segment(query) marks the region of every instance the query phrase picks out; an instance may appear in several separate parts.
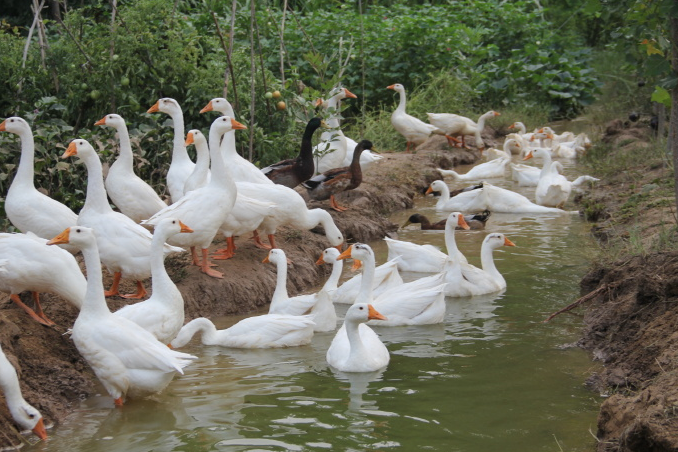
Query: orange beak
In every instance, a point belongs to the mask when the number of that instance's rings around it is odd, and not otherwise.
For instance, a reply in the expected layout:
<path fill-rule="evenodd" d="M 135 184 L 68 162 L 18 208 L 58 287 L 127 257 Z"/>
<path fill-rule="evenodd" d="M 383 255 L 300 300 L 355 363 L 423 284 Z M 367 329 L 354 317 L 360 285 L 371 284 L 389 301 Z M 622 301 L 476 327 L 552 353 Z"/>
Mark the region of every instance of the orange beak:
<path fill-rule="evenodd" d="M 351 253 L 352 251 L 353 245 L 351 245 L 337 257 L 337 260 L 343 260 L 351 257 Z"/>
<path fill-rule="evenodd" d="M 370 304 L 368 304 L 368 319 L 373 320 L 387 320 L 387 318 L 381 314 Z"/>
<path fill-rule="evenodd" d="M 247 129 L 247 127 L 241 123 L 235 120 L 236 119 L 231 119 L 231 124 L 233 129 L 236 130 L 243 129 Z"/>
<path fill-rule="evenodd" d="M 180 221 L 179 220 L 180 229 L 181 227 L 180 232 L 183 233 L 191 233 L 195 231 L 192 229 Z"/>
<path fill-rule="evenodd" d="M 494 116 L 501 116 L 501 113 L 495 111 L 494 114 Z"/>
<path fill-rule="evenodd" d="M 270 263 L 270 262 L 269 258 L 270 254 L 266 256 L 262 261 L 262 263 Z"/>
<path fill-rule="evenodd" d="M 511 128 L 515 128 L 515 123 L 513 123 L 508 127 Z"/>
<path fill-rule="evenodd" d="M 314 107 L 318 107 L 322 105 L 324 101 L 322 98 L 318 98 L 314 103 L 313 105 Z"/>
<path fill-rule="evenodd" d="M 434 190 L 433 190 L 432 186 L 429 186 L 425 193 L 427 195 L 431 193 L 433 193 Z"/>
<path fill-rule="evenodd" d="M 61 157 L 62 158 L 66 158 L 75 155 L 77 155 L 77 150 L 76 145 L 74 139 L 69 145 L 67 149 Z"/>
<path fill-rule="evenodd" d="M 201 114 L 206 112 L 213 111 L 213 108 L 212 101 L 209 101 L 207 105 L 202 109 L 201 109 L 199 113 L 201 113 Z"/>
<path fill-rule="evenodd" d="M 529 151 L 527 155 L 523 158 L 523 160 L 527 160 L 533 158 L 533 154 L 532 151 Z"/>
<path fill-rule="evenodd" d="M 58 235 L 47 242 L 47 245 L 64 244 L 65 244 L 69 243 L 70 229 L 71 228 L 66 228 L 63 232 Z"/>
<path fill-rule="evenodd" d="M 47 433 L 45 428 L 44 423 L 42 418 L 40 418 L 38 422 L 32 430 L 32 432 L 38 436 L 41 440 L 46 440 L 47 438 Z"/>
<path fill-rule="evenodd" d="M 395 89 L 395 84 L 392 85 L 388 86 L 387 85 L 386 89 Z"/>
<path fill-rule="evenodd" d="M 0 125 L 0 131 L 6 131 L 6 124 L 5 126 L 6 120 L 4 120 Z"/>
<path fill-rule="evenodd" d="M 103 118 L 99 120 L 94 123 L 95 126 L 101 126 L 106 125 L 106 117 L 103 117 Z"/>
<path fill-rule="evenodd" d="M 154 113 L 159 112 L 159 99 L 154 105 L 147 110 L 147 113 Z"/>
<path fill-rule="evenodd" d="M 505 246 L 517 246 L 507 238 L 505 237 L 504 247 Z"/>
<path fill-rule="evenodd" d="M 185 142 L 185 146 L 187 146 L 194 143 L 194 139 L 192 131 L 191 133 L 190 131 L 187 135 Z"/>
<path fill-rule="evenodd" d="M 357 96 L 348 90 L 349 89 L 344 88 L 344 92 L 346 97 L 349 98 L 357 98 Z"/>
<path fill-rule="evenodd" d="M 465 230 L 469 230 L 470 228 L 470 227 L 465 220 L 463 216 L 464 215 L 459 215 L 458 220 L 458 225 L 464 229 Z"/>
<path fill-rule="evenodd" d="M 322 253 L 316 262 L 316 265 L 321 265 L 325 263 Z"/>

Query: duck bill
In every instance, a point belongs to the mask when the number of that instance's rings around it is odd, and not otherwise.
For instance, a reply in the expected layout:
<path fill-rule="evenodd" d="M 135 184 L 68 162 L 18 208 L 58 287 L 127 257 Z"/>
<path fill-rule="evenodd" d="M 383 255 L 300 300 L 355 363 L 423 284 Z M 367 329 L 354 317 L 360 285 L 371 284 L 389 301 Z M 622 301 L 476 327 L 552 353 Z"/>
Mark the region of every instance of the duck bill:
<path fill-rule="evenodd" d="M 511 241 L 509 239 L 505 237 L 504 246 L 515 246 L 513 247 L 517 246 Z"/>
<path fill-rule="evenodd" d="M 195 231 L 180 221 L 179 222 L 180 228 L 180 232 L 183 233 L 192 233 Z"/>
<path fill-rule="evenodd" d="M 352 271 L 357 271 L 362 268 L 362 262 L 359 260 L 358 259 L 354 259 L 354 263 L 352 267 L 351 268 Z"/>
<path fill-rule="evenodd" d="M 41 440 L 46 440 L 47 438 L 47 434 L 43 419 L 41 417 L 38 422 L 32 430 L 32 432 L 38 436 Z"/>
<path fill-rule="evenodd" d="M 433 193 L 433 189 L 432 186 L 429 186 L 425 193 L 425 195 L 427 195 L 431 193 Z"/>
<path fill-rule="evenodd" d="M 409 225 L 412 224 L 410 220 L 409 219 L 400 227 L 403 228 L 404 228 Z"/>
<path fill-rule="evenodd" d="M 201 109 L 199 113 L 201 113 L 201 114 L 206 112 L 213 111 L 213 108 L 212 101 L 209 101 L 207 105 L 202 109 Z"/>
<path fill-rule="evenodd" d="M 231 119 L 231 124 L 233 129 L 236 130 L 247 129 L 247 127 L 241 123 L 235 120 L 236 119 Z"/>
<path fill-rule="evenodd" d="M 69 243 L 70 233 L 70 228 L 66 228 L 64 231 L 47 242 L 47 245 L 65 244 Z"/>
<path fill-rule="evenodd" d="M 103 117 L 103 118 L 99 120 L 94 123 L 95 126 L 101 126 L 106 125 L 106 117 Z"/>
<path fill-rule="evenodd" d="M 353 246 L 352 244 L 351 246 L 341 253 L 337 258 L 337 260 L 343 260 L 351 257 L 351 254 Z"/>
<path fill-rule="evenodd" d="M 395 84 L 392 85 L 388 86 L 387 85 L 386 89 L 395 89 Z"/>
<path fill-rule="evenodd" d="M 147 110 L 147 113 L 154 113 L 159 112 L 159 99 L 156 103 Z"/>
<path fill-rule="evenodd" d="M 533 154 L 532 151 L 529 151 L 527 155 L 522 159 L 524 160 L 528 160 L 532 158 L 533 158 Z"/>
<path fill-rule="evenodd" d="M 192 132 L 189 132 L 187 135 L 185 142 L 185 146 L 187 146 L 194 143 L 194 137 Z"/>
<path fill-rule="evenodd" d="M 459 215 L 458 220 L 458 225 L 465 230 L 469 230 L 470 228 L 470 227 L 463 216 L 464 215 Z"/>
<path fill-rule="evenodd" d="M 500 112 L 496 112 L 495 110 L 494 115 L 495 116 L 501 116 L 501 113 Z"/>
<path fill-rule="evenodd" d="M 262 261 L 262 263 L 270 263 L 269 256 L 271 255 L 267 255 Z"/>
<path fill-rule="evenodd" d="M 0 124 L 0 131 L 6 131 L 6 120 L 5 120 L 1 123 Z"/>
<path fill-rule="evenodd" d="M 327 262 L 324 259 L 322 253 L 316 262 L 316 265 L 321 265 L 325 263 Z"/>
<path fill-rule="evenodd" d="M 314 107 L 316 108 L 322 105 L 323 105 L 324 101 L 322 98 L 318 98 L 313 104 Z"/>
<path fill-rule="evenodd" d="M 348 90 L 349 89 L 344 88 L 344 92 L 346 97 L 349 98 L 356 98 L 357 100 L 357 96 Z"/>
<path fill-rule="evenodd" d="M 66 158 L 75 155 L 77 155 L 77 149 L 75 143 L 75 141 L 72 141 L 69 145 L 67 149 L 64 153 L 61 158 Z"/>
<path fill-rule="evenodd" d="M 387 318 L 376 310 L 370 303 L 368 306 L 368 319 L 373 320 L 387 320 Z"/>

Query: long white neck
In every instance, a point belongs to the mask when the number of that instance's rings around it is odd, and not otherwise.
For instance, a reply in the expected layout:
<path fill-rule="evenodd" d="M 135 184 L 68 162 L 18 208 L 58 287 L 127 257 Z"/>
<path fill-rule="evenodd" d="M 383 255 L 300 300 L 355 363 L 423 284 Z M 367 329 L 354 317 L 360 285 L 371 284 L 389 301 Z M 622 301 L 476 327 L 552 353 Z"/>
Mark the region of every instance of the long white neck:
<path fill-rule="evenodd" d="M 398 108 L 397 106 L 396 112 L 406 113 L 406 94 L 404 90 L 400 90 L 399 93 L 400 98 Z"/>
<path fill-rule="evenodd" d="M 334 113 L 331 119 L 327 123 L 329 127 L 334 128 L 340 128 L 339 112 L 339 108 L 341 103 L 341 98 L 342 92 L 333 96 L 328 100 L 327 105 L 327 109 L 334 108 Z"/>
<path fill-rule="evenodd" d="M 475 133 L 476 147 L 484 146 L 484 141 L 483 143 L 481 135 L 483 128 L 484 130 L 486 118 L 493 115 L 486 113 L 480 116 L 477 124 L 477 128 Z"/>
<path fill-rule="evenodd" d="M 362 341 L 359 330 L 360 323 L 355 321 L 345 320 L 344 324 L 346 328 L 346 331 L 350 346 L 350 350 L 347 362 L 350 363 L 357 363 L 369 361 L 369 355 Z"/>
<path fill-rule="evenodd" d="M 521 122 L 517 122 L 513 124 L 519 129 L 519 133 L 522 135 L 524 135 L 526 133 L 526 129 L 525 125 Z"/>
<path fill-rule="evenodd" d="M 79 318 L 84 315 L 98 317 L 111 314 L 105 300 L 102 278 L 102 268 L 98 249 L 95 242 L 81 249 L 84 259 L 87 272 L 87 287 L 84 302 L 81 308 Z"/>
<path fill-rule="evenodd" d="M 438 206 L 441 206 L 447 203 L 450 199 L 450 195 L 449 186 L 448 188 L 446 184 L 441 184 L 440 190 L 440 195 L 438 200 L 437 203 Z"/>
<path fill-rule="evenodd" d="M 374 255 L 370 255 L 361 262 L 363 267 L 360 290 L 358 295 L 353 303 L 372 303 L 373 296 L 372 295 L 374 283 L 375 267 Z"/>
<path fill-rule="evenodd" d="M 114 164 L 120 166 L 133 173 L 133 152 L 127 126 L 123 123 L 115 127 L 118 134 L 119 144 L 119 155 Z"/>
<path fill-rule="evenodd" d="M 482 269 L 489 275 L 493 282 L 505 287 L 505 280 L 501 274 L 497 269 L 493 257 L 493 253 L 494 249 L 487 243 L 483 243 L 481 250 L 481 261 Z"/>
<path fill-rule="evenodd" d="M 22 405 L 27 403 L 24 399 L 22 395 L 18 378 L 16 371 L 4 354 L 0 348 L 0 388 L 2 388 L 7 405 L 14 419 L 18 417 L 18 412 L 15 416 L 15 410 L 19 410 Z"/>
<path fill-rule="evenodd" d="M 112 209 L 108 201 L 103 178 L 102 166 L 99 157 L 94 151 L 81 156 L 87 168 L 88 176 L 86 199 L 82 210 L 91 209 L 104 213 L 109 213 Z"/>
<path fill-rule="evenodd" d="M 178 335 L 171 343 L 172 347 L 178 348 L 183 346 L 191 340 L 196 333 L 201 333 L 201 342 L 205 345 L 219 345 L 219 332 L 214 325 L 208 318 L 200 317 L 191 321 L 182 327 Z"/>
<path fill-rule="evenodd" d="M 327 291 L 336 290 L 338 287 L 338 283 L 343 270 L 343 260 L 335 260 L 332 264 L 332 271 L 329 277 L 321 290 Z"/>
<path fill-rule="evenodd" d="M 18 134 L 21 140 L 21 154 L 19 166 L 12 185 L 20 185 L 32 187 L 34 188 L 34 139 L 31 129 L 21 130 L 19 134 Z"/>
<path fill-rule="evenodd" d="M 225 161 L 228 161 L 229 158 L 233 158 L 234 155 L 237 155 L 235 135 L 235 130 L 230 131 L 225 133 L 221 141 L 220 148 Z M 232 108 L 229 103 L 222 112 L 223 114 L 232 118 L 235 118 L 235 114 Z"/>
<path fill-rule="evenodd" d="M 549 152 L 539 152 L 540 157 L 541 156 L 543 160 L 543 164 L 542 169 L 540 173 L 540 178 L 542 178 L 546 176 L 551 170 L 552 159 Z"/>
<path fill-rule="evenodd" d="M 174 288 L 176 292 L 176 286 L 169 276 L 164 265 L 164 247 L 169 235 L 165 230 L 156 228 L 151 241 L 150 257 L 152 280 L 152 293 L 164 298 L 160 296 Z M 173 300 L 173 297 L 167 297 L 166 300 L 169 301 Z"/>
<path fill-rule="evenodd" d="M 209 133 L 209 151 L 211 163 L 211 177 L 209 185 L 217 186 L 232 193 L 237 193 L 237 188 L 232 176 L 230 169 L 226 166 L 220 150 L 220 142 L 222 134 L 213 127 L 211 127 Z"/>
<path fill-rule="evenodd" d="M 209 172 L 210 160 L 209 148 L 206 142 L 202 140 L 195 142 L 197 157 L 196 165 L 190 175 L 187 179 L 184 186 L 184 193 L 188 192 L 201 187 L 207 180 Z"/>
<path fill-rule="evenodd" d="M 455 234 L 456 224 L 453 222 L 448 220 L 445 227 L 445 242 L 448 256 L 453 257 L 456 261 L 458 253 L 458 248 L 456 243 Z"/>
<path fill-rule="evenodd" d="M 176 163 L 181 164 L 187 162 L 192 162 L 186 149 L 184 131 L 184 119 L 182 110 L 178 108 L 178 111 L 174 111 L 169 115 L 172 118 L 174 131 L 172 156 L 172 163 Z"/>
<path fill-rule="evenodd" d="M 286 286 L 287 282 L 287 263 L 285 259 L 279 259 L 276 261 L 277 271 L 276 286 L 272 298 L 269 312 L 274 313 L 281 309 L 283 304 L 289 299 L 287 288 Z"/>

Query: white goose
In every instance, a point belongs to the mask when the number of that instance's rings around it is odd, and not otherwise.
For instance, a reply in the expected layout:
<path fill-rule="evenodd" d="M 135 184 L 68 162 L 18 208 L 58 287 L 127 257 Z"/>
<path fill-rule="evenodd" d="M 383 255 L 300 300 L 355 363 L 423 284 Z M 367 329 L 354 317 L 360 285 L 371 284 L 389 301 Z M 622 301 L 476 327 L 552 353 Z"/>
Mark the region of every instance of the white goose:
<path fill-rule="evenodd" d="M 488 111 L 480 116 L 477 123 L 466 117 L 454 114 L 444 113 L 427 113 L 430 123 L 435 127 L 437 131 L 442 131 L 448 140 L 448 143 L 452 146 L 456 136 L 461 137 L 461 146 L 466 147 L 465 138 L 466 135 L 474 135 L 476 147 L 482 152 L 485 146 L 481 136 L 486 120 L 500 115 L 500 113 L 493 111 Z"/>
<path fill-rule="evenodd" d="M 350 161 L 345 166 L 344 164 L 350 149 L 352 157 L 352 151 L 357 144 L 354 140 L 347 138 L 340 129 L 340 123 L 339 119 L 340 115 L 339 108 L 341 100 L 348 98 L 358 98 L 346 88 L 340 88 L 324 105 L 326 110 L 330 110 L 332 114 L 331 118 L 327 122 L 328 127 L 335 130 L 323 132 L 320 137 L 320 143 L 313 148 L 313 152 L 316 162 L 316 173 L 322 173 L 332 169 L 350 165 Z M 363 167 L 361 154 L 361 167 Z"/>
<path fill-rule="evenodd" d="M 331 298 L 331 290 L 332 282 L 328 279 L 320 292 L 289 297 L 286 286 L 287 280 L 287 257 L 282 249 L 272 249 L 262 263 L 275 263 L 277 270 L 277 277 L 276 284 L 269 308 L 269 314 L 283 314 L 299 316 L 309 314 L 315 325 L 314 332 L 333 331 L 336 327 L 337 316 Z M 338 250 L 331 248 L 335 250 L 338 256 Z M 336 288 L 336 282 L 333 287 Z"/>
<path fill-rule="evenodd" d="M 163 247 L 168 238 L 179 233 L 190 233 L 194 231 L 177 219 L 167 218 L 160 221 L 154 230 L 151 251 L 152 296 L 144 301 L 121 308 L 115 314 L 130 320 L 139 325 L 154 335 L 156 339 L 165 344 L 169 344 L 172 339 L 177 335 L 184 323 L 184 301 L 181 293 L 169 276 L 164 265 L 164 258 Z"/>
<path fill-rule="evenodd" d="M 211 177 L 210 170 L 210 163 L 209 148 L 207 138 L 198 129 L 193 129 L 188 132 L 186 140 L 186 145 L 195 144 L 196 154 L 196 162 L 193 170 L 185 182 L 183 192 L 186 194 L 209 183 Z"/>
<path fill-rule="evenodd" d="M 213 239 L 233 208 L 236 201 L 238 191 L 228 169 L 224 162 L 219 148 L 215 145 L 210 148 L 210 156 L 213 176 L 207 185 L 185 194 L 183 198 L 172 205 L 165 208 L 142 224 L 157 225 L 161 219 L 170 217 L 180 218 L 192 227 L 195 232 L 191 234 L 182 234 L 169 238 L 169 243 L 181 246 L 187 246 L 191 247 L 194 265 L 198 265 L 201 271 L 211 277 L 222 278 L 224 274 L 209 267 L 212 265 L 208 258 L 208 249 Z M 225 132 L 235 129 L 247 129 L 244 125 L 226 116 L 221 116 L 214 121 L 210 130 L 210 143 L 218 143 Z M 198 259 L 196 247 L 200 247 L 202 251 L 202 260 Z"/>
<path fill-rule="evenodd" d="M 337 259 L 341 253 L 335 248 L 326 248 L 316 263 L 319 265 L 325 263 L 330 263 L 333 265 L 331 274 L 324 287 L 324 290 L 331 294 L 332 302 L 340 304 L 353 304 L 360 290 L 362 278 L 362 274 L 355 275 L 338 287 L 338 283 L 343 269 L 343 260 Z M 396 286 L 402 285 L 403 281 L 398 271 L 397 258 L 389 261 L 375 268 L 373 288 L 373 295 L 377 297 L 386 291 Z M 355 270 L 359 268 L 359 260 L 355 260 Z"/>
<path fill-rule="evenodd" d="M 152 334 L 128 319 L 111 313 L 106 304 L 102 282 L 101 263 L 97 247 L 97 240 L 92 229 L 81 226 L 73 226 L 51 240 L 48 244 L 71 243 L 82 250 L 88 275 L 87 290 L 82 307 L 72 329 L 72 339 L 78 350 L 88 363 L 113 399 L 116 406 L 122 406 L 125 395 L 133 397 L 159 392 L 167 386 L 177 372 L 183 375 L 183 370 L 196 356 L 174 351 L 157 340 Z"/>
<path fill-rule="evenodd" d="M 420 245 L 409 242 L 396 240 L 385 237 L 388 249 L 388 260 L 397 259 L 397 266 L 402 271 L 436 273 L 442 271 L 448 256 L 448 255 L 466 264 L 467 259 L 458 249 L 455 238 L 455 233 L 456 225 L 466 230 L 470 228 L 466 222 L 463 215 L 455 213 L 449 216 L 445 229 L 445 242 L 448 254 L 441 251 L 438 248 L 428 244 Z"/>
<path fill-rule="evenodd" d="M 158 195 L 153 188 L 134 173 L 134 159 L 128 130 L 123 118 L 116 114 L 110 114 L 97 121 L 94 125 L 112 127 L 117 131 L 119 142 L 119 156 L 110 167 L 105 180 L 105 187 L 110 198 L 120 211 L 137 223 L 150 217 L 167 205 Z"/>
<path fill-rule="evenodd" d="M 21 138 L 21 156 L 17 171 L 7 193 L 4 207 L 7 217 L 16 228 L 22 232 L 31 232 L 45 239 L 49 239 L 67 227 L 77 224 L 77 215 L 70 209 L 63 204 L 45 195 L 36 189 L 34 183 L 34 138 L 30 127 L 24 119 L 17 117 L 9 117 L 0 124 L 0 130 L 16 134 Z M 75 248 L 64 246 L 71 252 L 76 252 Z"/>
<path fill-rule="evenodd" d="M 413 325 L 419 325 L 440 323 L 444 320 L 445 312 L 444 290 L 445 284 L 441 274 L 423 278 L 397 286 L 381 294 L 373 303 L 377 310 L 389 318 L 380 324 L 386 326 Z M 375 259 L 373 251 L 369 245 L 356 243 L 341 254 L 338 259 L 352 258 L 359 259 L 363 264 L 363 277 L 361 283 L 361 289 L 354 303 L 372 303 L 373 299 L 373 286 L 375 266 Z"/>
<path fill-rule="evenodd" d="M 35 320 L 46 325 L 55 324 L 46 317 L 40 305 L 39 298 L 39 292 L 55 293 L 78 308 L 82 305 L 86 289 L 86 281 L 73 255 L 61 248 L 46 246 L 47 240 L 30 233 L 24 234 L 12 234 L 4 233 L 0 234 L 0 291 L 10 293 L 11 300 L 23 309 Z M 24 304 L 19 298 L 19 294 L 27 290 L 31 291 L 35 304 L 36 312 Z"/>
<path fill-rule="evenodd" d="M 542 149 L 538 148 L 530 151 L 525 158 L 527 160 L 535 156 L 543 158 L 543 165 L 537 185 L 535 193 L 535 197 L 537 204 L 545 206 L 562 208 L 565 203 L 568 199 L 571 192 L 571 184 L 563 175 L 558 172 L 559 167 L 552 162 L 550 153 Z M 559 162 L 554 163 L 559 164 Z"/>
<path fill-rule="evenodd" d="M 483 187 L 462 193 L 450 198 L 449 189 L 443 181 L 434 181 L 427 190 L 427 194 L 436 191 L 442 193 L 436 205 L 436 211 L 449 211 L 472 212 L 487 210 L 500 213 L 565 213 L 560 209 L 542 206 L 534 203 L 518 193 L 500 188 L 485 182 Z"/>
<path fill-rule="evenodd" d="M 326 360 L 333 367 L 344 372 L 372 372 L 386 367 L 391 359 L 388 350 L 375 333 L 364 323 L 370 320 L 387 320 L 372 305 L 365 303 L 358 303 L 353 305 L 347 310 L 342 328 L 338 331 L 326 354 Z"/>
<path fill-rule="evenodd" d="M 85 203 L 78 217 L 78 225 L 95 229 L 99 251 L 103 263 L 115 276 L 110 290 L 106 292 L 106 296 L 119 295 L 119 282 L 122 277 L 133 279 L 137 281 L 137 293 L 122 296 L 128 298 L 142 298 L 147 294 L 141 280 L 148 278 L 151 274 L 150 253 L 152 235 L 148 230 L 123 214 L 113 211 L 109 204 L 104 186 L 101 161 L 89 142 L 83 139 L 75 139 L 69 145 L 62 158 L 77 155 L 86 164 L 88 175 L 87 191 Z M 165 253 L 184 251 L 180 248 L 165 246 Z"/>
<path fill-rule="evenodd" d="M 184 121 L 182 109 L 176 100 L 171 98 L 160 98 L 153 106 L 148 109 L 147 113 L 163 112 L 170 115 L 172 119 L 174 131 L 173 145 L 171 163 L 166 175 L 167 187 L 171 196 L 172 202 L 176 202 L 183 197 L 183 193 L 185 181 L 190 175 L 195 165 L 191 160 L 186 150 L 184 134 Z"/>
<path fill-rule="evenodd" d="M 499 291 L 506 288 L 506 281 L 496 267 L 493 257 L 493 250 L 501 246 L 514 246 L 516 245 L 502 234 L 498 233 L 492 233 L 485 237 L 481 249 L 481 258 L 482 270 L 474 267 L 473 278 L 469 278 L 462 268 L 461 263 L 456 259 L 449 258 L 446 262 L 443 274 L 447 283 L 445 291 L 447 296 L 456 297 L 472 296 L 485 294 Z"/>
<path fill-rule="evenodd" d="M 511 158 L 509 155 L 505 155 L 498 158 L 477 165 L 472 168 L 465 174 L 460 174 L 455 171 L 438 168 L 436 169 L 444 176 L 451 176 L 454 180 L 467 181 L 483 180 L 489 178 L 502 178 L 505 176 L 507 165 L 511 162 Z"/>
<path fill-rule="evenodd" d="M 30 430 L 42 440 L 47 440 L 47 435 L 43 418 L 39 411 L 28 403 L 22 396 L 19 380 L 15 369 L 6 356 L 0 346 L 0 387 L 4 393 L 4 397 L 11 415 L 17 424 L 23 429 Z"/>
<path fill-rule="evenodd" d="M 237 182 L 249 182 L 270 185 L 275 185 L 272 181 L 262 173 L 260 169 L 237 153 L 235 141 L 235 132 L 227 132 L 221 141 L 220 147 L 225 164 L 229 166 L 233 179 Z M 230 103 L 224 98 L 213 98 L 199 113 L 204 113 L 210 111 L 217 111 L 228 117 L 235 118 L 235 113 Z"/>
<path fill-rule="evenodd" d="M 406 113 L 406 94 L 403 85 L 397 83 L 387 87 L 387 89 L 392 89 L 399 93 L 400 98 L 398 106 L 391 116 L 391 122 L 393 126 L 400 134 L 404 136 L 407 141 L 406 152 L 410 152 L 410 145 L 414 147 L 424 142 L 437 128 L 418 119 Z"/>
<path fill-rule="evenodd" d="M 242 320 L 229 328 L 222 330 L 217 330 L 213 323 L 207 318 L 196 318 L 185 325 L 171 344 L 175 348 L 181 347 L 188 343 L 196 333 L 201 333 L 201 341 L 203 345 L 250 349 L 263 348 L 275 348 L 299 346 L 306 345 L 310 343 L 314 334 L 313 328 L 314 324 L 310 316 L 296 316 L 277 314 L 267 314 L 259 316 L 251 317 Z"/>

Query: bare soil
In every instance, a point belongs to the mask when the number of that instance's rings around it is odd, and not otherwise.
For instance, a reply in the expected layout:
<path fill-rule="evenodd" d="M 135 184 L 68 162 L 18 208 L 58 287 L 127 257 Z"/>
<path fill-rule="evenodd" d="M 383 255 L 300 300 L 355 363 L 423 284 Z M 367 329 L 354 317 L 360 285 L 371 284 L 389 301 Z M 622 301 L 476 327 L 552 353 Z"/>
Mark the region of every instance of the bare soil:
<path fill-rule="evenodd" d="M 58 326 L 45 327 L 32 320 L 11 302 L 7 294 L 0 294 L 0 340 L 4 351 L 19 373 L 23 395 L 26 400 L 41 411 L 47 425 L 57 424 L 83 399 L 101 390 L 92 371 L 81 357 L 66 333 L 77 317 L 77 309 L 55 296 L 48 294 L 40 295 L 45 312 Z M 310 202 L 309 207 L 321 207 L 329 211 L 349 242 L 376 240 L 398 228 L 386 218 L 391 212 L 412 207 L 416 196 L 424 191 L 433 180 L 443 178 L 435 168 L 451 168 L 456 165 L 474 163 L 480 155 L 474 150 L 450 149 L 444 137 L 436 136 L 418 147 L 417 153 L 383 153 L 384 159 L 365 172 L 362 185 L 357 189 L 337 196 L 338 203 L 351 208 L 343 214 L 330 210 L 328 203 Z M 268 304 L 275 286 L 276 274 L 274 265 L 261 263 L 268 251 L 257 248 L 247 236 L 236 239 L 237 250 L 235 257 L 226 261 L 216 261 L 218 270 L 224 272 L 224 279 L 216 279 L 205 275 L 189 264 L 188 253 L 165 259 L 168 272 L 183 294 L 187 321 L 200 316 L 211 317 L 252 312 Z M 294 295 L 320 283 L 329 273 L 329 266 L 316 266 L 315 262 L 324 248 L 329 246 L 321 227 L 308 231 L 300 231 L 283 228 L 277 234 L 278 244 L 293 262 L 288 273 L 288 292 Z M 0 449 L 21 445 L 26 439 L 19 434 L 3 400 L 0 397 Z M 113 312 L 128 303 L 124 298 L 108 298 L 109 306 Z M 132 281 L 122 281 L 121 293 L 135 292 L 135 286 Z M 211 251 L 224 247 L 225 242 L 214 242 Z M 21 298 L 31 306 L 30 294 L 24 293 Z M 110 275 L 104 275 L 104 285 L 110 285 Z M 491 145 L 494 141 L 490 134 L 485 140 Z M 150 294 L 150 281 L 145 285 Z"/>

